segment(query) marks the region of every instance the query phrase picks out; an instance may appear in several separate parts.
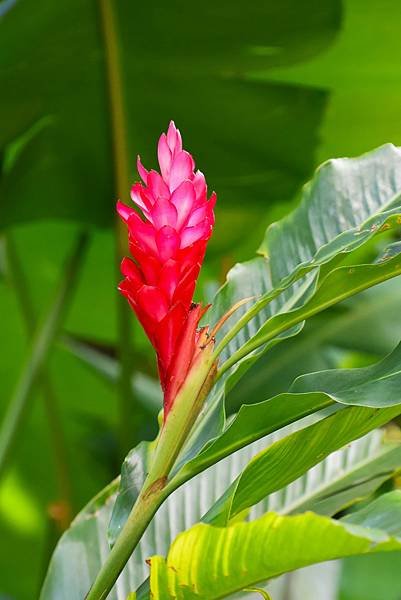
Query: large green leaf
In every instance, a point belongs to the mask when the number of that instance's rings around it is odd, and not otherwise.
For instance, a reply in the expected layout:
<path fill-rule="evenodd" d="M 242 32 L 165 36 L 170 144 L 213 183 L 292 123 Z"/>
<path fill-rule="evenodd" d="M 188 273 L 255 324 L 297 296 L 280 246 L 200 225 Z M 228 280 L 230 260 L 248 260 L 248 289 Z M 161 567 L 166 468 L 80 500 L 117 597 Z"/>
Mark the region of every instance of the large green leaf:
<path fill-rule="evenodd" d="M 243 446 L 309 414 L 316 412 L 335 402 L 347 405 L 356 405 L 379 408 L 400 405 L 401 374 L 399 368 L 401 357 L 401 343 L 386 358 L 375 365 L 359 369 L 340 369 L 311 374 L 296 380 L 290 392 L 281 394 L 256 404 L 244 405 L 219 435 L 213 440 L 196 456 L 187 462 L 184 456 L 181 460 L 183 466 L 178 472 L 177 477 L 181 480 L 185 480 Z M 375 387 L 376 395 L 359 393 L 359 387 L 362 382 L 369 388 L 369 383 Z M 319 386 L 324 389 L 325 393 L 319 392 Z"/>
<path fill-rule="evenodd" d="M 399 169 L 401 162 L 401 151 L 393 146 L 387 145 L 359 158 L 330 161 L 321 167 L 311 184 L 306 187 L 301 205 L 294 213 L 268 230 L 262 249 L 272 251 L 271 257 L 262 256 L 242 265 L 238 265 L 229 273 L 226 285 L 217 293 L 209 319 L 213 322 L 223 315 L 231 306 L 244 297 L 257 298 L 236 312 L 237 323 L 233 324 L 233 317 L 227 321 L 218 334 L 218 346 L 226 344 L 221 354 L 220 379 L 208 399 L 213 420 L 219 425 L 222 421 L 222 401 L 225 395 L 262 353 L 284 339 L 299 333 L 305 320 L 361 291 L 401 274 L 401 264 L 397 253 L 392 253 L 375 264 L 336 267 L 345 257 L 371 240 L 381 230 L 397 225 L 400 220 L 401 204 Z M 204 443 L 215 435 L 216 429 L 210 426 L 210 420 L 200 420 L 184 452 L 185 460 L 193 458 Z M 329 208 L 324 203 L 325 193 L 331 194 L 334 189 L 338 192 L 337 201 L 331 197 Z M 333 227 L 325 226 L 332 209 L 336 214 Z M 301 233 L 303 225 L 308 234 L 307 240 L 303 240 Z"/>
<path fill-rule="evenodd" d="M 259 359 L 230 392 L 226 401 L 230 412 L 236 412 L 241 404 L 262 401 L 269 395 L 274 395 L 288 390 L 295 378 L 303 374 L 337 367 L 349 351 L 367 353 L 374 358 L 389 353 L 396 345 L 401 338 L 401 324 L 398 317 L 401 300 L 401 278 L 395 278 L 368 290 L 315 317 L 306 323 L 305 327 L 294 344 L 291 339 L 285 340 Z"/>
<path fill-rule="evenodd" d="M 287 456 L 290 472 L 288 482 L 296 478 L 295 469 L 301 475 L 307 467 L 308 457 L 312 457 L 310 464 L 316 464 L 324 453 L 343 444 L 389 418 L 400 411 L 399 407 L 378 411 L 357 407 L 352 414 L 342 411 L 322 422 L 325 430 L 315 437 L 313 425 L 296 433 L 284 428 L 278 436 L 287 435 L 282 442 L 277 442 L 276 433 L 253 444 L 248 443 L 334 402 L 328 395 L 313 392 L 312 394 L 284 394 L 258 405 L 244 407 L 223 436 L 201 454 L 199 464 L 192 463 L 192 471 L 183 470 L 177 477 L 187 478 L 247 444 L 244 448 L 199 475 L 174 492 L 161 507 L 125 570 L 123 593 L 136 588 L 147 576 L 144 559 L 153 552 L 166 553 L 170 543 L 176 534 L 200 519 L 248 463 L 254 454 L 267 446 L 271 456 L 277 454 L 281 466 L 280 444 L 293 444 L 295 435 L 308 437 L 308 456 L 296 451 L 297 463 L 290 452 Z M 399 460 L 399 448 L 380 448 L 370 438 L 353 444 L 343 452 L 342 458 L 329 458 L 320 478 L 312 473 L 276 495 L 270 493 L 269 506 L 283 511 L 312 506 L 318 510 L 331 514 L 350 502 L 373 491 L 381 482 L 383 476 L 390 477 Z M 107 550 L 107 528 L 117 489 L 111 488 L 112 495 L 101 509 L 84 514 L 63 538 L 53 558 L 42 597 L 51 599 L 58 589 L 56 598 L 63 598 L 63 573 L 78 561 L 77 569 L 85 567 L 85 574 L 76 580 L 77 591 L 68 588 L 70 594 L 76 593 L 76 598 L 87 590 L 100 565 L 101 558 Z M 122 487 L 113 517 L 111 534 L 114 538 L 123 524 L 137 494 L 145 473 L 148 450 L 144 446 L 143 451 L 130 453 L 124 466 Z M 90 560 L 85 558 L 86 547 L 100 545 L 100 550 L 90 554 Z M 337 472 L 334 466 L 340 463 L 348 467 Z M 391 377 L 382 380 L 384 386 L 391 385 Z M 264 496 L 274 490 L 264 486 Z M 72 539 L 75 545 L 74 553 L 70 552 Z M 311 478 L 315 480 L 316 488 L 311 487 Z M 394 402 L 400 399 L 395 392 Z M 281 469 L 284 477 L 288 469 Z M 344 381 L 349 376 L 345 370 Z M 301 421 L 295 427 L 303 426 Z M 256 515 L 260 507 L 254 509 Z"/>
<path fill-rule="evenodd" d="M 185 453 L 178 463 L 170 485 L 174 489 L 200 472 L 254 441 L 337 402 L 379 407 L 394 406 L 389 413 L 385 410 L 354 409 L 349 412 L 339 413 L 294 434 L 268 449 L 253 461 L 253 468 L 250 464 L 214 508 L 208 518 L 214 520 L 229 519 L 232 510 L 238 512 L 244 508 L 236 509 L 235 498 L 241 504 L 242 494 L 246 497 L 249 507 L 299 477 L 325 456 L 400 413 L 399 379 L 400 369 L 389 369 L 388 366 L 400 365 L 401 344 L 389 357 L 375 366 L 356 370 L 360 378 L 349 376 L 354 370 L 325 371 L 328 381 L 325 385 L 325 393 L 320 393 L 312 378 L 311 385 L 312 393 L 307 393 L 306 384 L 301 393 L 282 394 L 259 404 L 243 406 L 225 430 L 192 460 L 187 461 Z M 122 472 L 122 483 L 113 516 L 110 537 L 114 541 L 129 515 L 139 492 L 138 473 L 139 483 L 143 483 L 146 468 L 140 465 L 138 452 L 134 450 L 126 459 Z M 361 380 L 368 381 L 370 376 L 373 382 L 379 381 L 374 400 L 368 394 L 366 398 L 357 394 Z M 248 491 L 247 481 L 259 475 L 264 479 L 261 484 Z M 343 492 L 347 498 L 347 490 L 340 487 L 333 491 L 333 495 L 339 493 L 338 502 Z M 299 452 L 297 448 L 304 445 L 308 451 Z M 266 471 L 266 464 L 270 467 L 271 472 Z M 361 480 L 364 484 L 367 479 L 361 476 Z M 298 459 L 292 459 L 292 452 Z M 248 478 L 248 468 L 251 473 Z"/>
<path fill-rule="evenodd" d="M 393 405 L 401 385 L 401 343 L 395 350 L 381 361 L 373 365 L 362 368 L 330 370 L 306 375 L 299 377 L 291 387 L 291 391 L 298 393 L 316 391 L 329 391 L 330 395 L 337 401 L 347 404 L 383 407 Z"/>
<path fill-rule="evenodd" d="M 226 1 L 217 5 L 207 0 L 198 8 L 177 1 L 167 7 L 159 1 L 152 10 L 127 1 L 108 3 L 114 23 L 105 16 L 104 3 L 62 2 L 55 4 L 47 0 L 33 10 L 25 3 L 15 3 L 2 18 L 0 81 L 4 127 L 0 141 L 1 148 L 45 117 L 50 120 L 18 157 L 2 186 L 3 197 L 2 226 L 31 218 L 56 217 L 77 219 L 105 226 L 112 224 L 112 160 L 107 89 L 107 43 L 114 24 L 119 56 L 111 56 L 113 84 L 123 95 L 126 145 L 132 160 L 132 176 L 136 154 L 141 151 L 145 160 L 154 162 L 154 141 L 172 117 L 184 129 L 186 141 L 199 159 L 199 164 L 221 196 L 221 212 L 231 224 L 219 246 L 242 237 L 242 217 L 250 222 L 249 207 L 291 198 L 313 166 L 313 154 L 317 141 L 316 131 L 324 109 L 326 95 L 324 90 L 251 81 L 245 74 L 251 69 L 291 64 L 315 55 L 331 42 L 340 25 L 340 1 L 332 0 L 322 7 L 316 0 L 310 0 L 302 7 L 294 0 L 286 0 L 279 11 L 267 1 L 251 8 L 243 1 L 235 9 Z M 274 133 L 277 143 L 266 147 L 265 139 Z M 295 132 L 291 142 L 283 135 L 288 128 Z M 247 209 L 241 204 L 245 194 L 248 199 Z"/>
<path fill-rule="evenodd" d="M 325 117 L 321 132 L 321 143 L 319 147 L 319 162 L 333 156 L 354 155 L 376 146 L 390 139 L 401 143 L 401 125 L 397 118 L 398 112 L 397 99 L 401 92 L 400 68 L 397 56 L 397 40 L 398 24 L 401 18 L 401 6 L 397 0 L 386 0 L 385 6 L 387 18 L 383 13 L 383 5 L 371 0 L 363 1 L 363 11 L 361 0 L 344 0 L 344 18 L 341 34 L 329 51 L 317 56 L 306 64 L 299 64 L 291 67 L 274 69 L 265 75 L 279 83 L 294 83 L 327 88 L 331 90 L 330 105 Z M 372 33 L 375 37 L 375 44 L 372 45 Z"/>
<path fill-rule="evenodd" d="M 294 516 L 281 516 L 274 513 L 269 513 L 250 523 L 239 523 L 223 528 L 199 524 L 177 537 L 166 558 L 156 556 L 151 559 L 151 592 L 153 598 L 166 600 L 170 598 L 216 600 L 287 572 L 315 563 L 352 555 L 401 550 L 401 491 L 386 495 L 375 502 L 364 512 L 355 514 L 352 522 L 334 520 L 310 513 Z"/>
<path fill-rule="evenodd" d="M 254 336 L 245 343 L 235 352 L 230 357 L 223 365 L 223 372 L 255 350 L 263 346 L 264 350 L 275 343 L 295 326 L 299 326 L 303 321 L 344 300 L 362 291 L 398 275 L 401 273 L 401 263 L 399 255 L 372 265 L 357 265 L 352 267 L 346 266 L 337 268 L 330 272 L 323 279 L 311 299 L 298 308 L 273 315 L 263 324 Z"/>
<path fill-rule="evenodd" d="M 213 507 L 206 517 L 206 521 L 220 524 L 224 524 L 244 510 L 252 506 L 270 494 L 279 490 L 298 478 L 328 455 L 351 441 L 360 437 L 376 427 L 380 426 L 401 413 L 401 405 L 390 408 L 377 410 L 363 407 L 352 407 L 341 410 L 326 418 L 300 430 L 271 445 L 253 458 L 236 480 Z"/>
<path fill-rule="evenodd" d="M 117 483 L 112 484 L 83 511 L 63 537 L 52 560 L 42 595 L 43 599 L 78 599 L 90 585 L 91 579 L 104 560 L 104 553 L 108 551 L 106 542 L 108 522 L 113 508 L 112 534 L 116 535 L 118 528 L 117 518 L 123 517 L 124 505 L 123 501 L 128 495 L 135 496 L 146 468 L 146 447 L 141 448 L 127 456 L 122 475 L 125 494 L 119 496 L 120 508 L 115 503 Z M 271 495 L 264 507 L 284 513 L 294 509 L 294 501 L 302 506 L 308 501 L 317 503 L 323 494 L 328 498 L 322 513 L 331 515 L 349 502 L 352 495 L 354 501 L 374 491 L 383 480 L 389 478 L 401 463 L 401 452 L 399 444 L 383 440 L 383 432 L 375 431 L 329 457 L 319 466 L 325 477 L 318 477 L 312 472 L 279 493 Z M 292 426 L 241 449 L 216 465 L 205 471 L 173 493 L 160 508 L 126 567 L 117 589 L 112 593 L 111 598 L 124 599 L 130 589 L 134 589 L 146 579 L 148 574 L 145 559 L 155 553 L 166 554 L 171 543 L 180 532 L 197 522 L 218 498 L 221 493 L 259 450 L 293 430 Z M 80 575 L 68 584 L 67 592 L 61 583 L 67 578 L 71 568 Z M 250 513 L 251 517 L 258 516 L 262 506 L 256 506 Z M 350 489 L 341 498 L 338 492 L 344 486 Z"/>
<path fill-rule="evenodd" d="M 389 144 L 355 159 L 334 159 L 322 165 L 317 171 L 313 179 L 305 188 L 299 207 L 288 216 L 268 228 L 260 252 L 264 255 L 243 265 L 238 265 L 228 274 L 227 283 L 217 295 L 211 316 L 224 314 L 235 302 L 246 297 L 255 296 L 261 304 L 268 301 L 269 305 L 232 340 L 226 350 L 226 355 L 230 355 L 248 340 L 266 319 L 278 312 L 295 306 L 302 298 L 305 283 L 298 283 L 295 288 L 289 286 L 299 277 L 323 264 L 337 261 L 346 254 L 362 246 L 390 220 L 392 226 L 400 221 L 401 203 L 400 150 Z M 220 336 L 228 331 L 232 325 L 232 320 L 227 323 Z M 244 307 L 240 310 L 243 314 L 248 310 Z"/>
<path fill-rule="evenodd" d="M 307 265 L 313 259 L 318 263 L 326 262 L 341 252 L 348 252 L 361 245 L 360 238 L 366 239 L 382 225 L 387 215 L 399 211 L 401 204 L 401 178 L 398 173 L 401 162 L 401 150 L 389 144 L 354 159 L 332 159 L 320 166 L 311 182 L 303 187 L 302 200 L 298 207 L 286 217 L 268 228 L 260 250 L 264 254 L 271 257 L 272 280 L 277 283 L 302 265 Z"/>
<path fill-rule="evenodd" d="M 282 514 L 289 514 L 300 513 L 310 510 L 316 513 L 331 516 L 368 496 L 393 474 L 401 469 L 401 455 L 400 442 L 391 441 L 381 430 L 376 430 L 331 454 L 324 460 L 311 469 L 304 475 L 276 493 L 271 494 L 251 509 L 250 514 L 251 519 L 260 516 L 270 510 L 278 511 Z"/>

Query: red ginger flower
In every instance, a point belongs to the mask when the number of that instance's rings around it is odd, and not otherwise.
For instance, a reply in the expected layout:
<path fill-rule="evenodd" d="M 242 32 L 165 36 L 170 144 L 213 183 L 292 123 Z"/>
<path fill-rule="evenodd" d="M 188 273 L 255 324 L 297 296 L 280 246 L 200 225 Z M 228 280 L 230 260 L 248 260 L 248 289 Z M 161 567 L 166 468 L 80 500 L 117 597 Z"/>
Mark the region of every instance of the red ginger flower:
<path fill-rule="evenodd" d="M 214 206 L 217 198 L 214 193 L 207 200 L 207 189 L 205 177 L 199 170 L 195 172 L 195 164 L 192 156 L 182 148 L 180 131 L 170 122 L 167 134 L 162 133 L 158 145 L 158 158 L 161 174 L 153 170 L 147 172 L 138 156 L 137 167 L 143 183 L 135 183 L 131 190 L 131 198 L 143 213 L 145 220 L 141 219 L 136 211 L 118 201 L 117 211 L 128 227 L 130 251 L 134 260 L 125 257 L 120 266 L 125 278 L 118 288 L 129 301 L 157 353 L 160 378 L 164 396 L 164 419 L 168 413 L 178 391 L 185 379 L 197 350 L 197 343 L 203 331 L 197 331 L 198 322 L 206 309 L 192 303 L 196 282 L 205 254 L 207 242 L 211 235 L 214 223 Z"/>

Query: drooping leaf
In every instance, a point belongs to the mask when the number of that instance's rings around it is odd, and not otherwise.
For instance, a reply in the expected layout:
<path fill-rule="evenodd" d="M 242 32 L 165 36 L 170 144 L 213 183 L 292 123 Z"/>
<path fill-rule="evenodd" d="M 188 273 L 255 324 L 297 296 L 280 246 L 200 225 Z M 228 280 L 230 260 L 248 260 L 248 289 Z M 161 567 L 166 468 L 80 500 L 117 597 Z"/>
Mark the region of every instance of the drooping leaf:
<path fill-rule="evenodd" d="M 397 401 L 398 391 L 401 387 L 401 344 L 399 344 L 392 353 L 379 362 L 367 367 L 350 369 L 334 369 L 310 374 L 299 377 L 291 387 L 291 391 L 298 393 L 316 391 L 328 391 L 333 399 L 344 404 L 361 405 L 375 407 L 391 406 Z"/>
<path fill-rule="evenodd" d="M 302 298 L 302 290 L 306 286 L 299 283 L 294 287 L 289 286 L 299 277 L 321 265 L 335 263 L 364 244 L 384 226 L 394 226 L 400 221 L 401 203 L 400 150 L 389 144 L 355 159 L 334 159 L 321 166 L 310 183 L 306 186 L 299 207 L 283 219 L 268 228 L 261 249 L 263 256 L 236 267 L 228 274 L 227 283 L 217 295 L 212 314 L 222 315 L 237 301 L 245 297 L 254 296 L 258 299 L 263 295 L 270 304 L 234 338 L 227 347 L 223 359 L 231 355 L 248 340 L 267 318 L 279 312 L 293 308 Z M 232 319 L 227 323 L 220 336 L 224 335 L 232 325 Z M 244 306 L 236 315 L 247 312 Z"/>
<path fill-rule="evenodd" d="M 230 412 L 236 412 L 241 404 L 262 401 L 266 398 L 266 392 L 271 396 L 288 390 L 296 377 L 304 374 L 338 367 L 346 351 L 368 353 L 373 358 L 386 355 L 394 348 L 401 338 L 401 324 L 398 318 L 399 308 L 401 304 L 401 278 L 395 278 L 368 290 L 309 320 L 295 342 L 289 339 L 270 349 L 268 353 L 260 358 L 230 392 L 226 401 Z"/>
<path fill-rule="evenodd" d="M 315 513 L 331 516 L 368 496 L 377 489 L 390 476 L 401 469 L 401 451 L 399 443 L 386 438 L 382 431 L 376 430 L 333 453 L 306 473 L 300 478 L 276 493 L 272 494 L 251 509 L 250 513 L 251 519 L 260 516 L 270 510 L 278 511 L 282 514 L 289 514 L 300 513 L 310 510 Z"/>
<path fill-rule="evenodd" d="M 335 402 L 347 405 L 355 405 L 380 408 L 399 405 L 401 401 L 401 376 L 399 367 L 401 358 L 401 345 L 399 345 L 386 358 L 375 365 L 358 369 L 341 369 L 325 371 L 299 378 L 294 382 L 290 393 L 280 394 L 261 403 L 245 405 L 217 437 L 213 440 L 195 457 L 190 461 L 182 460 L 183 465 L 177 476 L 181 479 L 189 477 L 245 445 L 285 425 L 326 407 Z M 376 394 L 359 392 L 361 383 L 366 384 L 368 392 L 370 384 L 375 389 Z M 318 391 L 324 387 L 325 395 Z"/>
<path fill-rule="evenodd" d="M 213 507 L 205 518 L 206 522 L 224 524 L 244 510 L 252 506 L 270 494 L 279 490 L 298 478 L 332 452 L 342 447 L 349 442 L 362 436 L 376 427 L 380 426 L 401 413 L 401 405 L 390 408 L 377 410 L 363 407 L 351 407 L 337 412 L 276 442 L 255 456 L 236 480 Z"/>
<path fill-rule="evenodd" d="M 370 265 L 360 265 L 339 267 L 330 272 L 323 279 L 312 297 L 301 306 L 287 312 L 281 312 L 270 317 L 250 340 L 233 353 L 223 366 L 224 373 L 230 366 L 235 364 L 255 350 L 263 346 L 265 350 L 284 334 L 307 319 L 348 298 L 375 285 L 397 276 L 401 273 L 401 261 L 399 255 L 395 256 L 385 261 Z"/>
<path fill-rule="evenodd" d="M 287 572 L 312 564 L 346 556 L 396 550 L 401 550 L 401 492 L 397 491 L 380 498 L 380 504 L 373 503 L 368 510 L 369 516 L 355 514 L 353 522 L 338 521 L 310 513 L 294 516 L 281 516 L 274 513 L 269 513 L 250 523 L 237 523 L 227 527 L 215 527 L 203 524 L 196 525 L 176 538 L 166 558 L 157 555 L 151 559 L 150 587 L 153 598 L 166 600 L 170 598 L 216 600 Z M 383 528 L 369 528 L 377 515 Z M 386 530 L 387 518 L 391 521 L 391 528 Z"/>
<path fill-rule="evenodd" d="M 221 353 L 221 378 L 207 400 L 221 422 L 221 413 L 214 407 L 266 350 L 277 343 L 300 332 L 306 319 L 372 286 L 401 274 L 401 264 L 397 254 L 376 264 L 334 268 L 345 256 L 365 244 L 384 227 L 394 226 L 400 221 L 401 207 L 401 181 L 398 167 L 401 163 L 401 151 L 389 144 L 359 158 L 334 160 L 323 165 L 307 188 L 299 208 L 279 223 L 269 228 L 262 250 L 270 248 L 271 256 L 263 256 L 235 267 L 228 275 L 227 282 L 216 296 L 209 319 L 216 320 L 238 301 L 247 297 L 255 298 L 236 312 L 237 323 L 233 323 L 234 316 L 226 322 L 218 336 L 218 343 L 229 334 L 230 340 Z M 188 441 L 186 459 L 192 458 L 195 453 Z M 325 225 L 334 209 L 336 214 L 330 227 Z M 334 195 L 329 205 L 325 203 L 325 192 Z M 301 234 L 304 225 L 306 240 Z M 380 181 L 380 187 L 375 185 L 375 181 Z M 194 432 L 195 440 L 200 431 Z M 198 429 L 203 427 L 200 419 Z M 334 198 L 337 189 L 339 198 Z"/>
<path fill-rule="evenodd" d="M 172 541 L 182 531 L 199 521 L 206 512 L 258 451 L 292 431 L 295 426 L 291 426 L 243 448 L 202 473 L 173 493 L 160 508 L 123 572 L 117 587 L 109 597 L 113 600 L 125 600 L 125 594 L 140 585 L 148 576 L 148 569 L 144 560 L 155 553 L 166 554 Z M 326 475 L 324 482 L 328 488 L 322 487 L 322 479 L 312 472 L 268 499 L 264 507 L 283 513 L 294 509 L 294 502 L 302 507 L 307 499 L 311 503 L 318 502 L 323 492 L 327 497 L 324 513 L 331 515 L 338 509 L 344 506 L 343 498 L 339 498 L 338 491 L 343 481 L 348 483 L 350 491 L 344 503 L 348 504 L 353 490 L 355 500 L 371 492 L 386 478 L 390 477 L 397 465 L 401 465 L 401 452 L 398 444 L 382 442 L 383 433 L 375 431 L 334 454 L 321 463 L 320 468 Z M 135 494 L 135 486 L 126 479 L 124 483 L 126 492 L 125 498 L 120 496 L 120 508 L 115 503 L 118 487 L 118 482 L 112 484 L 80 513 L 69 531 L 63 536 L 53 558 L 42 594 L 42 600 L 77 600 L 84 594 L 96 572 L 100 567 L 108 550 L 106 543 L 108 523 L 113 510 L 113 516 L 111 533 L 116 535 L 118 528 L 118 520 L 124 521 L 124 508 L 130 507 L 122 502 L 131 494 Z M 126 463 L 126 474 L 136 471 L 139 478 L 135 482 L 140 485 L 141 473 L 146 467 L 146 452 L 128 455 Z M 261 507 L 256 505 L 250 512 L 251 517 L 259 516 Z M 69 576 L 70 569 L 79 574 L 72 582 Z M 68 593 L 64 590 L 63 581 L 68 582 Z M 331 492 L 329 485 L 330 480 L 333 486 Z M 140 462 L 141 455 L 144 461 Z M 339 469 L 340 464 L 345 466 Z"/>

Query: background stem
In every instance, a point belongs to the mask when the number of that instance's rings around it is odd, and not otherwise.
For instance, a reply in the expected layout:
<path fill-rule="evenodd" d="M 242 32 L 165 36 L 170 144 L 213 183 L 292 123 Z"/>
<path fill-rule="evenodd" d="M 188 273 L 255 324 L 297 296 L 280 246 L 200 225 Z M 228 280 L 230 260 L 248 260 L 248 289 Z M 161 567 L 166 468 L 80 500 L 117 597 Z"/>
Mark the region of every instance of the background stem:
<path fill-rule="evenodd" d="M 117 198 L 123 199 L 127 194 L 130 188 L 130 182 L 127 141 L 126 134 L 127 130 L 126 113 L 124 105 L 123 88 L 118 41 L 116 30 L 116 20 L 113 9 L 113 3 L 109 0 L 99 0 L 101 26 L 103 37 L 107 76 L 108 94 L 110 107 L 115 189 Z M 135 424 L 134 419 L 134 396 L 131 384 L 131 377 L 135 360 L 132 339 L 133 330 L 131 312 L 125 298 L 116 292 L 118 332 L 118 356 L 120 364 L 120 370 L 118 382 L 119 418 L 119 440 L 121 453 L 123 457 L 131 447 L 134 441 Z M 116 214 L 115 231 L 115 246 L 117 278 L 121 279 L 119 267 L 122 257 L 127 254 L 127 236 L 126 229 Z"/>
<path fill-rule="evenodd" d="M 50 348 L 56 337 L 71 299 L 79 270 L 88 242 L 89 237 L 87 232 L 78 233 L 71 253 L 63 270 L 61 280 L 54 300 L 44 322 L 35 335 L 32 345 L 31 351 L 20 376 L 0 430 L 0 478 L 3 476 L 13 450 L 16 441 L 24 422 L 24 417 L 32 397 L 33 387 L 42 368 L 47 358 Z"/>
<path fill-rule="evenodd" d="M 63 530 L 67 528 L 71 520 L 73 512 L 72 485 L 68 457 L 61 420 L 59 415 L 57 398 L 48 374 L 44 368 L 39 377 L 39 384 L 42 392 L 45 411 L 48 424 L 56 471 L 59 498 L 63 505 L 63 518 L 58 524 Z M 12 237 L 9 233 L 4 239 L 7 269 L 7 275 L 14 290 L 18 301 L 28 334 L 31 338 L 34 334 L 37 319 L 36 319 L 32 300 L 25 275 Z"/>

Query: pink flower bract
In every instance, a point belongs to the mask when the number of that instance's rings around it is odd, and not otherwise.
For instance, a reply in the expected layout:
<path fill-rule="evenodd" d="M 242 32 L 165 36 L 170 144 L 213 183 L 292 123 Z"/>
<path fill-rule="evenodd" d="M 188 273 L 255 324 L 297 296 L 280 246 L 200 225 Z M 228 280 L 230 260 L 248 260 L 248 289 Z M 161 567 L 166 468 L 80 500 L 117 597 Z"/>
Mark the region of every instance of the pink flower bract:
<path fill-rule="evenodd" d="M 200 333 L 197 329 L 199 321 L 205 309 L 192 303 L 196 282 L 205 254 L 207 242 L 211 235 L 214 223 L 215 193 L 208 199 L 205 177 L 200 171 L 196 171 L 193 157 L 183 149 L 180 132 L 171 121 L 167 134 L 162 133 L 158 145 L 158 157 L 160 172 L 145 169 L 138 156 L 137 168 L 143 183 L 135 183 L 131 190 L 131 198 L 143 214 L 143 220 L 136 210 L 120 202 L 117 203 L 117 211 L 128 228 L 130 253 L 134 259 L 124 258 L 120 267 L 125 278 L 118 288 L 127 298 L 157 353 L 160 378 L 164 396 L 164 419 L 167 415 L 175 397 L 187 374 L 196 350 L 196 346 Z"/>

